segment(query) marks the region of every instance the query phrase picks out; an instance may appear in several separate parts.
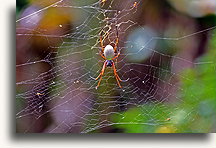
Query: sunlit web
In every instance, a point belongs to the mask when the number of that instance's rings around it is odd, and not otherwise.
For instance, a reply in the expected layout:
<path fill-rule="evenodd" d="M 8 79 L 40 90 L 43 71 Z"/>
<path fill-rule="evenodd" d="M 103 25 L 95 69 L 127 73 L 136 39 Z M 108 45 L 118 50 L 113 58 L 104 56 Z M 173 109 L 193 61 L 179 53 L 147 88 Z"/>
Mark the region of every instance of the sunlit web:
<path fill-rule="evenodd" d="M 25 75 L 16 82 L 17 91 L 16 98 L 18 106 L 16 116 L 17 122 L 25 125 L 21 131 L 26 132 L 31 132 L 39 126 L 43 126 L 43 131 L 52 133 L 56 132 L 65 133 L 71 132 L 72 133 L 104 132 L 109 131 L 114 125 L 121 124 L 139 124 L 156 126 L 160 126 L 168 122 L 170 116 L 164 115 L 157 119 L 154 109 L 159 106 L 164 113 L 169 109 L 166 104 L 174 105 L 176 110 L 180 108 L 176 105 L 182 102 L 181 96 L 176 95 L 178 91 L 186 91 L 181 86 L 177 79 L 189 79 L 180 72 L 184 66 L 195 67 L 202 64 L 214 64 L 211 60 L 199 62 L 191 61 L 188 56 L 184 57 L 176 52 L 178 43 L 182 42 L 187 43 L 202 34 L 214 30 L 216 26 L 206 28 L 185 33 L 169 34 L 168 30 L 165 34 L 155 32 L 151 33 L 151 29 L 133 20 L 130 16 L 136 16 L 141 8 L 147 4 L 139 1 L 128 1 L 117 8 L 115 4 L 114 0 L 110 1 L 78 2 L 71 3 L 63 0 L 48 4 L 44 4 L 42 8 L 35 8 L 36 10 L 18 18 L 16 23 L 25 25 L 17 25 L 17 38 L 25 39 L 40 38 L 48 44 L 48 48 L 41 52 L 41 56 L 37 57 L 31 56 L 35 51 L 30 51 L 30 54 L 22 54 L 23 58 L 22 62 L 17 63 L 16 67 L 18 71 L 16 75 Z M 114 43 L 116 38 L 116 33 L 115 26 L 118 26 L 119 38 L 120 39 L 118 49 L 121 54 L 116 63 L 118 75 L 127 82 L 121 82 L 122 88 L 119 88 L 117 84 L 111 68 L 107 67 L 100 86 L 96 91 L 97 82 L 91 77 L 97 77 L 101 70 L 103 64 L 103 60 L 98 53 L 100 52 L 99 36 L 102 31 L 104 39 L 104 45 Z M 56 25 L 57 28 L 69 27 L 70 29 L 60 34 L 54 32 L 47 35 L 46 28 L 39 27 L 35 32 L 32 28 L 38 24 L 33 19 L 39 17 L 53 8 L 60 8 L 67 11 L 71 9 L 73 13 L 82 18 L 71 26 L 68 22 Z M 123 112 L 135 107 L 141 107 L 146 104 L 151 104 L 150 108 L 142 108 L 141 114 L 133 116 L 133 122 L 126 122 Z M 145 39 L 141 45 L 139 39 L 134 41 L 132 37 L 127 37 L 134 32 L 135 28 L 139 28 L 139 35 Z M 146 122 L 139 121 L 139 116 L 144 116 L 150 119 Z M 193 112 L 192 108 L 189 112 L 185 112 L 184 117 L 187 118 Z M 113 120 L 113 116 L 119 116 L 118 120 Z M 44 66 L 47 68 L 40 70 L 39 66 Z M 16 46 L 22 46 L 19 41 Z M 145 37 L 148 32 L 149 36 Z M 58 44 L 54 44 L 55 40 Z M 196 100 L 196 96 L 192 96 Z M 171 111 L 168 115 L 172 115 Z"/>

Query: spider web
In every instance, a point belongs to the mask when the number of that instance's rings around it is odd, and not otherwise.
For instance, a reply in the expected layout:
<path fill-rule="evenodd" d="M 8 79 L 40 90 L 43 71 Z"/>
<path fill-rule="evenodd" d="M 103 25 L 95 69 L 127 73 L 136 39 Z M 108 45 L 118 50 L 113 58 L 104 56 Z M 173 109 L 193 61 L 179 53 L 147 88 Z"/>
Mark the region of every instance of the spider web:
<path fill-rule="evenodd" d="M 114 0 L 110 1 L 83 1 L 71 3 L 68 1 L 61 0 L 48 4 L 44 4 L 42 8 L 38 8 L 37 10 L 17 19 L 16 23 L 19 24 L 25 23 L 25 27 L 21 27 L 17 25 L 17 38 L 23 39 L 40 38 L 49 44 L 48 49 L 44 49 L 38 57 L 31 56 L 34 51 L 30 51 L 30 54 L 22 54 L 24 60 L 16 65 L 17 75 L 24 75 L 16 82 L 17 92 L 16 96 L 17 106 L 16 120 L 21 132 L 74 133 L 81 133 L 113 131 L 117 125 L 138 125 L 158 127 L 165 125 L 174 112 L 182 109 L 179 105 L 185 102 L 177 92 L 187 92 L 186 88 L 182 87 L 180 83 L 177 79 L 192 80 L 180 72 L 184 65 L 189 65 L 194 68 L 203 65 L 209 66 L 215 63 L 210 59 L 203 61 L 191 61 L 189 57 L 175 53 L 177 46 L 180 42 L 186 42 L 191 39 L 214 30 L 216 26 L 212 26 L 202 29 L 192 31 L 188 34 L 181 33 L 160 35 L 159 33 L 152 33 L 148 27 L 141 25 L 128 16 L 139 14 L 141 7 L 147 4 L 140 1 L 127 1 L 117 8 Z M 45 28 L 40 28 L 35 32 L 31 27 L 37 25 L 37 22 L 32 21 L 34 17 L 39 17 L 49 10 L 54 8 L 59 8 L 62 10 L 72 10 L 74 14 L 82 16 L 72 27 L 67 23 L 56 26 L 60 28 L 69 27 L 72 28 L 61 34 L 47 34 Z M 107 67 L 103 76 L 100 86 L 96 89 L 98 81 L 94 80 L 100 73 L 104 61 L 98 53 L 101 49 L 99 39 L 102 32 L 104 45 L 115 43 L 116 37 L 116 31 L 115 26 L 117 26 L 119 37 L 119 42 L 118 49 L 121 54 L 115 62 L 117 68 L 117 72 L 122 80 L 128 80 L 121 82 L 122 88 L 119 88 L 113 74 L 113 69 Z M 143 44 L 133 41 L 128 35 L 133 32 L 135 28 L 139 28 L 139 32 L 143 36 L 151 32 Z M 193 121 L 194 117 L 189 116 L 194 113 L 197 114 L 192 104 L 191 110 L 184 110 L 182 113 L 183 118 Z M 131 116 L 131 121 L 123 120 L 129 116 L 125 112 L 134 108 L 138 108 L 140 112 Z M 200 101 L 195 93 L 191 93 L 191 97 L 196 101 Z M 144 121 L 140 120 L 140 115 L 149 119 Z M 165 46 L 156 46 L 162 41 Z M 41 66 L 46 66 L 43 70 L 38 69 Z M 200 84 L 200 88 L 209 87 Z M 17 42 L 17 47 L 21 44 Z M 55 41 L 60 44 L 54 44 Z M 132 50 L 136 47 L 137 50 Z M 171 51 L 167 50 L 170 47 Z"/>

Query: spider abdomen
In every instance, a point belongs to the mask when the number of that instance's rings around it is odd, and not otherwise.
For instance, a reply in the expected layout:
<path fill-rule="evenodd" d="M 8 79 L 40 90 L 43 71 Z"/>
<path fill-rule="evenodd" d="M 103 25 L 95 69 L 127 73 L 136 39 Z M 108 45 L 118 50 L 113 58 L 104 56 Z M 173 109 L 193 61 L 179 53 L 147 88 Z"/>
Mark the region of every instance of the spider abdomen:
<path fill-rule="evenodd" d="M 112 60 L 113 56 L 114 58 L 115 52 L 114 54 L 114 49 L 111 45 L 107 45 L 104 50 L 104 56 L 105 56 L 107 60 Z"/>

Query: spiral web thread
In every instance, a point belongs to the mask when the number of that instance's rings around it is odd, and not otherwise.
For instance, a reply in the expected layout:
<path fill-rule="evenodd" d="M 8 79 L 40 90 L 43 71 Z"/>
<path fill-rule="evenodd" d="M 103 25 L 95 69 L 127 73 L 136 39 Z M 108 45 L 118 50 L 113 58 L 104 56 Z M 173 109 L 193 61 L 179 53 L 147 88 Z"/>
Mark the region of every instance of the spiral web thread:
<path fill-rule="evenodd" d="M 216 26 L 185 35 L 176 37 L 166 37 L 154 36 L 150 38 L 148 42 L 135 53 L 128 53 L 124 52 L 127 48 L 126 41 L 121 38 L 125 33 L 129 32 L 135 26 L 143 27 L 131 20 L 123 20 L 129 15 L 136 14 L 139 7 L 135 5 L 134 1 L 129 2 L 124 6 L 122 10 L 116 10 L 113 6 L 113 1 L 106 2 L 107 9 L 101 7 L 102 3 L 99 1 L 86 5 L 78 6 L 58 1 L 24 17 L 19 18 L 16 22 L 19 23 L 24 20 L 28 20 L 32 16 L 39 14 L 53 7 L 62 8 L 71 8 L 87 15 L 80 24 L 74 26 L 70 33 L 66 33 L 63 35 L 49 35 L 38 32 L 38 34 L 17 33 L 17 37 L 21 37 L 44 36 L 49 43 L 51 37 L 57 38 L 63 42 L 60 46 L 54 47 L 50 42 L 50 47 L 57 49 L 48 54 L 42 60 L 30 59 L 24 63 L 16 65 L 17 68 L 24 68 L 22 72 L 31 75 L 30 79 L 26 79 L 16 83 L 17 87 L 28 86 L 28 90 L 18 91 L 16 95 L 16 100 L 23 102 L 24 104 L 16 114 L 16 120 L 22 120 L 29 116 L 33 116 L 36 120 L 26 127 L 25 132 L 29 132 L 29 129 L 37 125 L 37 120 L 49 116 L 56 118 L 51 121 L 53 122 L 46 130 L 46 132 L 75 132 L 86 133 L 91 132 L 119 124 L 139 124 L 157 126 L 165 124 L 168 116 L 161 117 L 159 121 L 153 113 L 155 108 L 159 105 L 162 111 L 166 112 L 169 108 L 164 104 L 171 98 L 180 104 L 182 100 L 180 96 L 167 93 L 170 87 L 174 88 L 178 91 L 186 91 L 179 85 L 171 82 L 173 77 L 179 77 L 183 79 L 189 79 L 179 73 L 172 72 L 170 68 L 176 61 L 180 61 L 191 64 L 195 67 L 204 64 L 206 65 L 213 64 L 213 61 L 191 62 L 185 58 L 168 54 L 160 50 L 149 48 L 148 45 L 153 41 L 165 41 L 169 43 L 173 46 L 182 40 L 186 40 L 191 37 L 214 30 Z M 115 42 L 116 36 L 115 26 L 117 26 L 120 39 L 118 50 L 122 53 L 116 63 L 117 71 L 121 79 L 129 81 L 121 82 L 122 88 L 119 88 L 114 77 L 112 68 L 106 68 L 104 76 L 98 89 L 95 89 L 98 82 L 93 79 L 99 75 L 104 61 L 98 54 L 100 50 L 99 36 L 102 31 L 105 46 L 108 42 Z M 151 108 L 142 108 L 141 114 L 134 116 L 133 122 L 124 122 L 125 115 L 122 112 L 134 107 L 141 107 L 145 104 L 153 104 Z M 142 63 L 130 62 L 127 60 L 128 56 L 138 55 L 141 50 L 147 50 L 151 51 L 148 63 Z M 25 67 L 33 67 L 37 64 L 47 63 L 52 67 L 47 71 L 39 73 L 33 69 L 25 71 Z M 140 122 L 138 116 L 146 116 L 150 118 L 149 122 Z M 157 57 L 159 64 L 155 65 L 150 61 Z M 112 119 L 113 114 L 121 117 L 117 121 Z M 194 110 L 192 109 L 184 115 L 186 119 Z M 17 30 L 22 29 L 28 30 L 28 28 L 19 28 L 18 26 Z M 27 23 L 35 23 L 30 21 Z M 196 100 L 192 93 L 192 97 Z M 164 62 L 165 60 L 170 62 Z M 182 65 L 176 65 L 177 67 Z"/>

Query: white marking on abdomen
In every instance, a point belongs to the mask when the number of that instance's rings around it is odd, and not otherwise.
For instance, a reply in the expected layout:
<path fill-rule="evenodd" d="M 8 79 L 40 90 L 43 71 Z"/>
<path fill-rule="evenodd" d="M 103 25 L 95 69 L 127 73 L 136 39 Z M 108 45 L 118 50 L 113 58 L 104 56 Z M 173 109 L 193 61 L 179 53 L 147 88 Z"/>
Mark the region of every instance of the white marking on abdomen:
<path fill-rule="evenodd" d="M 107 60 L 112 60 L 113 56 L 114 58 L 115 52 L 114 54 L 114 49 L 111 45 L 107 45 L 104 50 L 104 56 L 105 56 Z"/>

